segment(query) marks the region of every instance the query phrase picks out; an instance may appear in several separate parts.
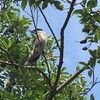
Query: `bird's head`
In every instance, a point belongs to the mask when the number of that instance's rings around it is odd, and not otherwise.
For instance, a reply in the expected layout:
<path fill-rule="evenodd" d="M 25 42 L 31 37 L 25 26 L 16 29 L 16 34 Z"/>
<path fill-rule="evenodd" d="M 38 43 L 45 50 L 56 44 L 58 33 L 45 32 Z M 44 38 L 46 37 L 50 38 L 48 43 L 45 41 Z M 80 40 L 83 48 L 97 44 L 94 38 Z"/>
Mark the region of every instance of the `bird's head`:
<path fill-rule="evenodd" d="M 46 38 L 46 34 L 42 29 L 38 28 L 36 29 L 34 29 L 33 32 L 34 36 L 38 37 L 37 36 L 38 34 L 39 38 L 41 36 L 45 36 Z"/>
<path fill-rule="evenodd" d="M 34 28 L 33 33 L 36 34 L 39 32 L 44 31 L 42 29 L 38 28 L 36 29 L 35 30 Z"/>

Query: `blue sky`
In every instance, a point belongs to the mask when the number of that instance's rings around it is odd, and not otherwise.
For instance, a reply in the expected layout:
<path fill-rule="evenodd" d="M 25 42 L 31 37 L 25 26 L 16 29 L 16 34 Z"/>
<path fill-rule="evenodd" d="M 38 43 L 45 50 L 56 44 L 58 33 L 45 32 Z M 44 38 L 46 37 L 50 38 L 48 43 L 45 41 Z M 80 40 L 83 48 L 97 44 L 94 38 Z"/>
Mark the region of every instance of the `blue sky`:
<path fill-rule="evenodd" d="M 83 45 L 78 42 L 75 41 L 78 41 L 83 40 L 85 36 L 86 35 L 82 33 L 82 27 L 83 27 L 79 22 L 79 18 L 78 20 L 77 16 L 72 16 L 67 27 L 66 26 L 65 35 L 65 39 L 64 56 L 64 62 L 63 66 L 66 66 L 67 68 L 66 70 L 71 73 L 74 73 L 75 71 L 76 66 L 80 64 L 78 62 L 82 61 L 86 61 L 86 62 L 88 61 L 90 56 L 88 52 L 89 51 L 84 51 L 83 52 L 82 47 L 87 46 L 87 44 Z M 49 6 L 49 7 L 44 10 L 44 14 L 45 14 L 51 26 L 54 31 L 54 32 L 58 39 L 60 35 L 60 31 L 61 27 L 62 26 L 65 19 L 68 11 L 64 10 L 66 11 L 59 11 L 55 9 L 54 8 Z M 39 12 L 39 16 L 38 27 L 43 29 L 47 34 L 48 36 L 52 34 L 51 33 L 48 27 L 40 13 Z M 100 84 L 97 84 L 91 91 L 89 94 L 88 92 L 88 98 L 90 94 L 91 93 L 93 93 L 95 97 L 95 100 L 100 100 Z M 98 64 L 95 68 L 95 76 L 99 78 L 97 79 L 100 80 L 100 67 Z M 93 79 L 91 79 L 87 76 L 87 72 L 83 72 L 83 73 L 86 77 L 86 79 L 89 83 L 91 80 Z M 24 11 L 23 14 L 24 15 L 27 17 L 29 17 Z M 26 8 L 26 11 L 29 13 L 30 12 L 28 8 Z M 95 47 L 96 46 L 94 45 L 89 48 L 91 49 Z M 34 28 L 35 27 L 31 26 L 30 29 Z M 55 54 L 58 54 L 58 52 L 55 52 Z M 100 6 L 100 2 L 99 0 L 99 4 Z M 79 1 L 81 0 L 77 0 Z"/>

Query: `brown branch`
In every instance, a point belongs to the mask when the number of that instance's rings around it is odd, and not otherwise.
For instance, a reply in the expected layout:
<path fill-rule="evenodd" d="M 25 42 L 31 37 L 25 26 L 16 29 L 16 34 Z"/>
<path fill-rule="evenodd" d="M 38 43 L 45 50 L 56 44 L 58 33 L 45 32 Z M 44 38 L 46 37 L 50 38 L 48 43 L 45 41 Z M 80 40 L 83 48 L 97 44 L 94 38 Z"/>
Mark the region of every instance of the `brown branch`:
<path fill-rule="evenodd" d="M 48 27 L 50 30 L 54 38 L 58 48 L 60 51 L 60 47 L 57 39 L 49 23 L 45 15 L 40 7 L 38 7 L 45 21 L 48 26 Z"/>
<path fill-rule="evenodd" d="M 60 78 L 60 73 L 63 62 L 63 58 L 64 50 L 64 33 L 65 29 L 68 24 L 69 20 L 71 16 L 71 14 L 74 8 L 73 9 L 74 5 L 74 4 L 76 0 L 73 0 L 70 6 L 70 8 L 67 16 L 63 25 L 61 29 L 60 36 L 61 34 L 61 39 L 60 46 L 61 44 L 60 55 L 59 63 L 58 67 L 56 80 L 54 86 L 55 88 L 57 86 L 59 78 Z"/>
<path fill-rule="evenodd" d="M 57 72 L 56 78 L 53 86 L 51 91 L 48 96 L 48 100 L 52 100 L 55 94 L 57 94 L 57 91 L 61 91 L 60 90 L 60 88 L 57 88 L 57 90 L 56 89 L 60 76 L 61 69 L 63 62 L 64 46 L 64 33 L 65 29 L 68 24 L 70 18 L 73 10 L 75 8 L 73 8 L 76 0 L 73 0 L 71 4 L 70 3 L 70 8 L 64 23 L 61 29 L 60 34 L 61 38 L 60 47 L 60 55 L 58 67 Z"/>
<path fill-rule="evenodd" d="M 88 94 L 93 88 L 95 85 L 100 83 L 100 81 L 95 81 L 97 82 L 92 83 L 92 85 L 89 89 L 89 90 L 85 92 L 81 98 L 79 98 L 79 100 L 83 100 L 84 96 Z"/>
<path fill-rule="evenodd" d="M 5 61 L 0 60 L 0 64 L 5 64 L 10 65 L 14 65 L 17 70 L 18 68 L 18 64 L 14 63 L 12 64 L 11 62 Z M 1 65 L 0 67 L 2 67 Z"/>
<path fill-rule="evenodd" d="M 80 74 L 85 70 L 87 66 L 84 66 L 73 75 L 68 79 L 61 85 L 56 89 L 56 94 L 59 92 L 66 86 L 71 82 Z"/>
<path fill-rule="evenodd" d="M 48 100 L 52 100 L 54 95 L 56 95 L 58 93 L 66 86 L 71 82 L 80 74 L 88 67 L 86 66 L 84 66 L 73 75 L 63 83 L 57 88 L 55 88 L 54 92 L 53 90 L 51 94 L 49 94 L 48 99 Z"/>

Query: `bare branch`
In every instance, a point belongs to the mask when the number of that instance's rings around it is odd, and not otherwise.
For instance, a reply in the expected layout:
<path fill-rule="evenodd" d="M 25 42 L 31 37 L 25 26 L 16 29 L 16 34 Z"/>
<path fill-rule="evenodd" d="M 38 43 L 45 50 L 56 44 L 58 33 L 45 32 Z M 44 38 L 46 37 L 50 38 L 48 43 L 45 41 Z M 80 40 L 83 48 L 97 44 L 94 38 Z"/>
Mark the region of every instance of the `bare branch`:
<path fill-rule="evenodd" d="M 30 7 L 31 15 L 31 16 L 35 29 L 37 28 L 35 22 L 33 14 L 33 7 Z"/>
<path fill-rule="evenodd" d="M 68 79 L 61 85 L 56 89 L 56 94 L 59 92 L 66 86 L 71 82 L 80 74 L 85 70 L 87 66 L 84 66 L 73 75 Z"/>
<path fill-rule="evenodd" d="M 74 5 L 74 4 L 76 0 L 73 0 L 70 6 L 70 8 L 67 16 L 63 25 L 61 29 L 60 36 L 61 34 L 61 40 L 60 45 L 61 47 L 60 52 L 60 56 L 59 63 L 58 67 L 56 80 L 54 86 L 58 86 L 57 85 L 60 75 L 61 68 L 63 63 L 63 59 L 64 49 L 64 32 L 66 27 L 68 23 L 72 12 L 74 8 L 73 9 Z"/>
<path fill-rule="evenodd" d="M 14 63 L 12 64 L 11 62 L 5 61 L 0 60 L 0 64 L 5 64 L 10 65 L 14 65 L 16 69 L 18 68 L 18 64 Z M 0 67 L 2 67 L 1 65 Z"/>
<path fill-rule="evenodd" d="M 48 99 L 48 100 L 52 100 L 53 96 L 57 94 L 59 92 L 66 86 L 71 82 L 79 75 L 88 67 L 86 66 L 84 66 L 73 75 L 63 83 L 58 87 L 59 88 L 54 87 L 55 90 L 51 90 L 53 91 L 49 94 Z"/>
<path fill-rule="evenodd" d="M 60 47 L 57 39 L 49 23 L 45 15 L 40 7 L 38 7 L 41 13 L 44 18 L 45 21 L 48 26 L 48 27 L 50 30 L 54 38 L 58 48 L 59 48 L 60 51 Z"/>
<path fill-rule="evenodd" d="M 70 8 L 64 23 L 61 29 L 60 34 L 61 38 L 60 47 L 60 54 L 58 67 L 57 72 L 56 78 L 54 84 L 50 93 L 48 96 L 48 100 L 52 100 L 54 95 L 58 93 L 56 92 L 58 92 L 63 88 L 64 88 L 65 85 L 64 84 L 60 87 L 56 89 L 60 76 L 61 69 L 63 62 L 64 46 L 64 32 L 66 27 L 68 23 L 72 12 L 74 8 L 73 8 L 76 0 L 73 0 L 70 6 Z M 69 82 L 68 81 L 68 83 L 69 83 Z M 66 84 L 66 83 L 65 82 L 65 84 Z"/>

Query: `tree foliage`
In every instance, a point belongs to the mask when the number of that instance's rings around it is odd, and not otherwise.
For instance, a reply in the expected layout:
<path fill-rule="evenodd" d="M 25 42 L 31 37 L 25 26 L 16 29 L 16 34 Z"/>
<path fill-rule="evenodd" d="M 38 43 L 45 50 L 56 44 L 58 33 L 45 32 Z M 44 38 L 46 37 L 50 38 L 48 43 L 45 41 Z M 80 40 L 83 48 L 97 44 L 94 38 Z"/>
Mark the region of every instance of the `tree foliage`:
<path fill-rule="evenodd" d="M 0 3 L 1 7 L 0 14 L 0 65 L 0 100 L 33 100 L 31 99 L 38 100 L 47 100 L 45 99 L 52 100 L 87 100 L 86 96 L 88 92 L 92 89 L 95 84 L 99 83 L 94 77 L 94 69 L 97 63 L 100 64 L 100 44 L 99 46 L 100 38 L 100 12 L 97 8 L 98 2 L 97 0 L 81 0 L 83 1 L 77 4 L 74 0 L 71 3 L 70 0 L 65 1 L 63 0 L 1 0 Z M 85 40 L 80 41 L 80 44 L 85 44 L 88 42 L 90 44 L 85 47 L 83 47 L 83 50 L 88 50 L 89 54 L 90 54 L 90 58 L 88 62 L 79 61 L 79 63 L 84 67 L 77 66 L 76 69 L 76 73 L 72 74 L 66 71 L 66 67 L 63 67 L 64 43 L 64 32 L 67 25 L 71 16 L 71 14 L 76 15 L 77 15 L 83 27 L 82 32 L 87 36 L 83 39 Z M 34 43 L 34 36 L 32 33 L 32 31 L 28 31 L 31 24 L 33 23 L 35 29 L 36 27 L 37 29 L 36 21 L 33 16 L 33 11 L 32 13 L 33 8 L 36 9 L 40 10 L 40 11 L 44 18 L 46 23 L 50 30 L 52 34 L 53 35 L 48 37 L 48 42 L 46 50 L 43 52 L 45 52 L 37 62 L 38 63 L 34 64 L 35 67 L 31 66 L 29 67 L 25 67 L 21 64 L 21 60 L 31 51 Z M 60 39 L 57 39 L 57 38 L 43 12 L 43 10 L 47 8 L 49 4 L 50 5 L 57 9 L 61 11 L 65 10 L 64 4 L 70 5 L 69 6 L 68 13 L 66 17 L 65 21 L 59 33 L 60 35 Z M 30 19 L 20 15 L 21 12 L 19 8 L 20 7 L 25 11 L 26 6 L 28 6 L 29 4 L 31 15 L 29 16 L 33 19 L 30 20 Z M 88 75 L 89 77 L 93 77 L 93 81 L 91 86 L 90 88 L 86 87 L 87 82 L 86 81 L 84 75 L 81 73 L 86 70 L 88 71 Z M 90 46 L 95 43 L 97 47 L 91 50 Z M 78 9 L 74 10 L 74 7 L 78 5 L 82 6 Z M 54 55 L 54 52 L 58 50 L 59 51 L 59 55 Z M 94 97 L 92 93 L 89 100 L 94 100 Z M 31 35 L 27 34 L 31 33 Z M 17 6 L 12 6 L 15 5 Z"/>

